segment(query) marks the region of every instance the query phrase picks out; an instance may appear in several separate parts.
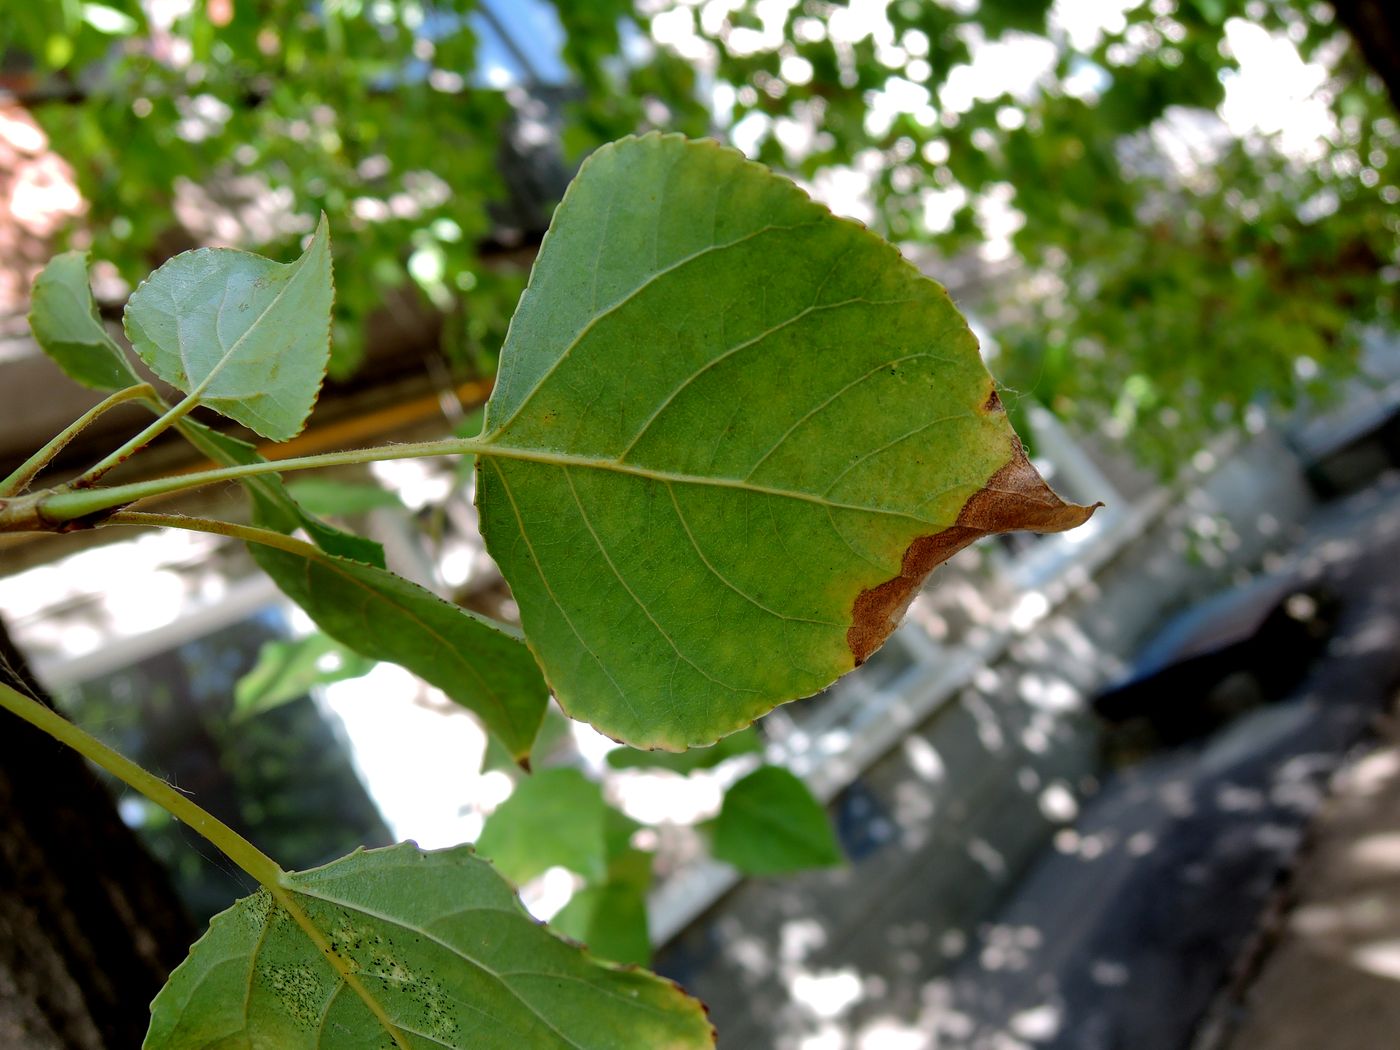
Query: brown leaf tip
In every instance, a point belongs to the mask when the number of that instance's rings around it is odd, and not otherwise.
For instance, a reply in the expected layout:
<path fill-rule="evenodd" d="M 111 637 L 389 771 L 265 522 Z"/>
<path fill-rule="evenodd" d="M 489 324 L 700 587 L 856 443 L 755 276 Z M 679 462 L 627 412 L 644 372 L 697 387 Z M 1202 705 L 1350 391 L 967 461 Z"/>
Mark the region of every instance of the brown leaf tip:
<path fill-rule="evenodd" d="M 1052 491 L 1026 457 L 1019 441 L 1013 438 L 1011 459 L 986 482 L 964 505 L 953 525 L 937 533 L 916 538 L 903 554 L 900 575 L 861 592 L 854 602 L 847 643 L 857 667 L 879 648 L 898 625 L 917 592 L 935 568 L 983 535 L 1024 529 L 1043 533 L 1069 530 L 1086 522 L 1101 503 L 1085 506 L 1067 503 Z M 1001 405 L 994 390 L 987 403 Z"/>

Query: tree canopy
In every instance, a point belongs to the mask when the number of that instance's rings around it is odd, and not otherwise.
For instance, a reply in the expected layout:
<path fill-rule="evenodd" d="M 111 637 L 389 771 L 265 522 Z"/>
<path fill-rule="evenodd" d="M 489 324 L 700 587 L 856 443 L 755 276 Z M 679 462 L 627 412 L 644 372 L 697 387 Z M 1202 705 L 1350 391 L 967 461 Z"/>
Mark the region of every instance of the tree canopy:
<path fill-rule="evenodd" d="M 990 333 L 1013 417 L 1032 399 L 1088 427 L 1101 427 L 1161 467 L 1258 404 L 1286 403 L 1354 367 L 1364 325 L 1394 319 L 1399 125 L 1386 87 L 1324 4 L 1289 0 L 1155 0 L 1094 6 L 1013 0 L 959 3 L 757 0 L 520 3 L 329 0 L 316 8 L 283 0 L 152 5 L 16 4 L 6 18 L 9 77 L 70 165 L 89 207 L 80 235 L 131 280 L 192 239 L 284 253 L 324 210 L 336 220 L 337 250 L 357 260 L 339 271 L 335 371 L 354 368 L 367 316 L 403 288 L 446 315 L 449 357 L 489 368 L 522 285 L 521 267 L 485 265 L 482 250 L 528 240 L 542 227 L 509 203 L 554 148 L 569 167 L 599 143 L 649 127 L 728 139 L 889 236 L 945 281 Z M 533 161 L 502 168 L 502 142 Z M 563 184 L 533 190 L 544 212 Z"/>

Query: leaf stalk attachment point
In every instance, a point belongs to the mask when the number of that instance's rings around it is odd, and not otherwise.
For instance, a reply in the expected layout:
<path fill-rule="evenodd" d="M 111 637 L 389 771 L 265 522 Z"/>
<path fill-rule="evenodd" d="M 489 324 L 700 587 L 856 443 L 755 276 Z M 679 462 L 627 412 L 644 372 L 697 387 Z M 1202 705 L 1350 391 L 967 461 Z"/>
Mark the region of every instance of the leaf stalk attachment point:
<path fill-rule="evenodd" d="M 36 452 L 0 483 L 0 497 L 9 497 L 22 493 L 33 479 L 72 439 L 100 416 L 115 406 L 131 400 L 140 399 L 148 402 L 156 396 L 154 388 L 147 384 L 138 384 L 115 392 L 80 416 Z"/>

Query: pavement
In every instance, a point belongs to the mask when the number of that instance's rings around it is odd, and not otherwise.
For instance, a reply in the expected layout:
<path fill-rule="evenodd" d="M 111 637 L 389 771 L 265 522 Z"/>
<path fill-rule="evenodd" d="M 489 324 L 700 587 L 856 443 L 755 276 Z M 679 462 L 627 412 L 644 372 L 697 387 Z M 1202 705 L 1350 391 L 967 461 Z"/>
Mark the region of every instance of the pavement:
<path fill-rule="evenodd" d="M 1280 921 L 1266 928 L 1260 952 L 1240 986 L 1222 1001 L 1196 1050 L 1379 1050 L 1400 1045 L 1400 725 L 1391 725 L 1385 733 L 1390 741 L 1346 766 L 1334 780 L 1334 792 L 1313 824 L 1303 859 L 1287 886 Z"/>
<path fill-rule="evenodd" d="M 1393 745 L 1374 751 L 1384 716 L 1400 688 L 1400 479 L 1392 478 L 1320 510 L 1294 560 L 1299 572 L 1325 583 L 1341 602 L 1332 638 L 1303 681 L 1284 699 L 1244 714 L 1206 740 L 1160 753 L 1110 778 L 984 929 L 984 942 L 1015 944 L 1016 952 L 971 952 L 950 976 L 948 1010 L 960 1023 L 936 1041 L 937 1050 L 1388 1050 L 1400 1047 L 1400 756 Z"/>

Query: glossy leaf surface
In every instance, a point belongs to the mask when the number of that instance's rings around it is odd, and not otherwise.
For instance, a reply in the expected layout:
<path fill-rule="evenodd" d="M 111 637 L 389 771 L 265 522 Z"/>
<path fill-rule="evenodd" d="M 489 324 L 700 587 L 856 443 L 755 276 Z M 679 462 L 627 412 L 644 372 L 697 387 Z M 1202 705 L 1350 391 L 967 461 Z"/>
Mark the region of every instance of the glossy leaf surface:
<path fill-rule="evenodd" d="M 653 134 L 603 147 L 584 164 L 554 218 L 502 353 L 478 459 L 478 503 L 488 548 L 511 584 L 527 634 L 562 708 L 625 743 L 672 750 L 711 743 L 786 701 L 815 693 L 868 657 L 891 632 L 914 592 L 936 565 L 982 534 L 1021 528 L 1055 531 L 1080 524 L 1091 510 L 1062 503 L 1026 461 L 966 324 L 941 287 L 918 273 L 894 248 L 856 223 L 836 218 L 790 182 L 716 145 Z"/>
<path fill-rule="evenodd" d="M 134 349 L 156 375 L 186 393 L 271 440 L 288 440 L 301 430 L 316 400 L 327 365 L 333 295 L 329 230 L 324 214 L 309 247 L 297 261 L 284 265 L 251 253 L 223 248 L 205 248 L 183 253 L 166 262 L 135 290 L 127 305 L 123 323 Z"/>
<path fill-rule="evenodd" d="M 730 787 L 726 793 L 720 813 L 712 825 L 714 856 L 751 875 L 780 875 L 818 867 L 839 865 L 843 858 L 825 810 L 801 780 L 787 770 L 774 766 L 762 766 Z"/>
<path fill-rule="evenodd" d="M 284 877 L 302 923 L 263 890 L 216 917 L 154 1002 L 146 1050 L 201 1050 L 217 1046 L 242 1050 L 441 1050 L 615 1050 L 620 1047 L 690 1050 L 713 1045 L 713 1032 L 701 1006 L 669 982 L 642 971 L 617 969 L 556 938 L 524 912 L 507 883 L 467 847 L 425 853 L 411 844 L 352 854 L 321 868 Z"/>
<path fill-rule="evenodd" d="M 425 589 L 380 568 L 319 552 L 299 554 L 260 545 L 250 545 L 253 556 L 284 592 L 301 606 L 324 633 L 366 657 L 397 663 L 444 691 L 450 698 L 477 714 L 490 732 L 497 736 L 517 761 L 527 758 L 547 703 L 548 691 L 534 660 L 522 641 L 492 622 L 445 601 Z"/>
<path fill-rule="evenodd" d="M 29 320 L 35 340 L 69 377 L 82 385 L 99 390 L 118 390 L 140 382 L 124 354 L 102 324 L 90 286 L 86 251 L 69 251 L 54 257 L 36 279 L 32 287 Z"/>

